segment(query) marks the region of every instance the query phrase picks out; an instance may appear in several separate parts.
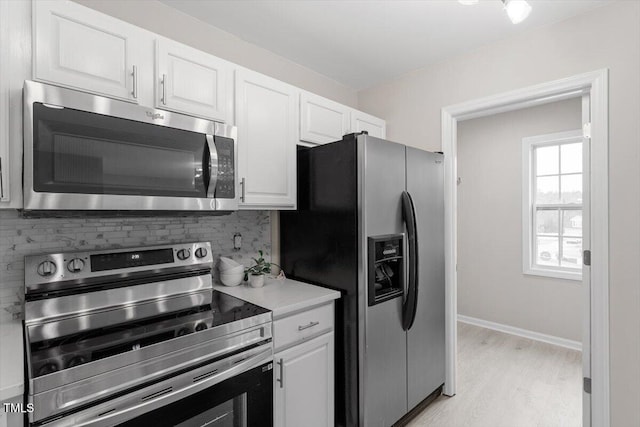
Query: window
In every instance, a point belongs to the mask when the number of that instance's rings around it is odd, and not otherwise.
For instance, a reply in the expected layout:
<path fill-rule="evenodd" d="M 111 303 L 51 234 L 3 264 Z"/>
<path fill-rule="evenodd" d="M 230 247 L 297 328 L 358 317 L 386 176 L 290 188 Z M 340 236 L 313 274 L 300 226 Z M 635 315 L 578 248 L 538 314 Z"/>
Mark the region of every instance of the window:
<path fill-rule="evenodd" d="M 582 220 L 583 134 L 581 130 L 523 138 L 523 268 L 525 274 L 531 274 L 577 280 L 582 280 Z"/>

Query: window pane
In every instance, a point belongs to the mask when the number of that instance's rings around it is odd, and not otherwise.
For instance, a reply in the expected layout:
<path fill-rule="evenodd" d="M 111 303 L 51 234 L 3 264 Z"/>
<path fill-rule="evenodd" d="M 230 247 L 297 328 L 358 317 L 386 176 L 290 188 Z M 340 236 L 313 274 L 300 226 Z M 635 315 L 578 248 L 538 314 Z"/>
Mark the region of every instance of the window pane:
<path fill-rule="evenodd" d="M 576 174 L 574 175 L 565 175 L 561 176 L 561 195 L 562 203 L 582 203 L 582 174 Z"/>
<path fill-rule="evenodd" d="M 536 224 L 537 234 L 545 234 L 558 235 L 559 225 L 559 210 L 538 210 L 536 213 Z"/>
<path fill-rule="evenodd" d="M 540 204 L 551 203 L 559 203 L 559 176 L 551 176 L 549 177 L 542 177 L 536 178 L 536 203 Z"/>
<path fill-rule="evenodd" d="M 581 269 L 582 265 L 582 238 L 563 238 L 563 250 L 562 252 L 563 254 L 561 262 L 561 266 L 570 268 Z"/>
<path fill-rule="evenodd" d="M 566 144 L 561 146 L 561 173 L 565 174 L 568 173 L 582 173 L 582 143 L 574 143 L 572 144 Z"/>
<path fill-rule="evenodd" d="M 555 145 L 553 146 L 543 147 L 539 147 L 535 149 L 536 155 L 536 170 L 538 176 L 543 175 L 558 174 L 559 160 L 559 146 Z"/>
<path fill-rule="evenodd" d="M 537 236 L 536 241 L 536 264 L 541 265 L 554 266 L 558 266 L 559 264 L 558 256 L 559 252 L 559 239 L 554 237 Z"/>
<path fill-rule="evenodd" d="M 563 235 L 569 237 L 582 237 L 582 210 L 563 210 L 562 213 Z"/>

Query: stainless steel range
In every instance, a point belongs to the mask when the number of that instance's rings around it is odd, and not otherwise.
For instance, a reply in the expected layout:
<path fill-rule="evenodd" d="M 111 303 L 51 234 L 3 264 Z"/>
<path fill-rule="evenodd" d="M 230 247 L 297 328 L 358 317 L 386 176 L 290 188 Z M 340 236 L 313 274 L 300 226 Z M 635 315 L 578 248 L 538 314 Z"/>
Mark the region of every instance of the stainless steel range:
<path fill-rule="evenodd" d="M 27 377 L 27 403 L 32 403 L 35 411 L 28 416 L 32 425 L 80 426 L 145 425 L 272 426 L 272 348 L 271 313 L 263 308 L 212 290 L 212 259 L 210 243 L 191 243 L 107 251 L 64 253 L 25 257 L 25 329 Z"/>

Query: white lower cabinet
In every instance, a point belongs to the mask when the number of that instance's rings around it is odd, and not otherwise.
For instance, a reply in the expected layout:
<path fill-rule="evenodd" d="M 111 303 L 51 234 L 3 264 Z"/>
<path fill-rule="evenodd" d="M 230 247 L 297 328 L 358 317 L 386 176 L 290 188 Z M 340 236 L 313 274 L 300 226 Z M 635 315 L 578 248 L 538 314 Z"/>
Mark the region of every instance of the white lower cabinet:
<path fill-rule="evenodd" d="M 1 400 L 0 403 L 3 406 L 0 406 L 0 427 L 24 427 L 24 414 L 20 411 L 26 411 L 27 409 L 24 403 L 24 397 L 21 395 L 15 397 Z M 13 413 L 9 408 L 11 404 L 15 411 Z M 5 411 L 5 403 L 8 408 Z"/>
<path fill-rule="evenodd" d="M 274 359 L 274 427 L 333 427 L 334 420 L 334 303 L 330 302 L 275 320 L 273 330 L 275 354 Z"/>
<path fill-rule="evenodd" d="M 298 91 L 295 87 L 256 72 L 241 69 L 236 71 L 235 79 L 236 113 L 236 124 L 238 131 L 238 166 L 241 195 L 240 207 L 244 209 L 296 209 L 296 143 L 298 139 Z"/>
<path fill-rule="evenodd" d="M 274 366 L 275 370 L 274 415 L 276 427 L 331 427 L 334 423 L 334 333 L 330 332 L 276 354 Z"/>

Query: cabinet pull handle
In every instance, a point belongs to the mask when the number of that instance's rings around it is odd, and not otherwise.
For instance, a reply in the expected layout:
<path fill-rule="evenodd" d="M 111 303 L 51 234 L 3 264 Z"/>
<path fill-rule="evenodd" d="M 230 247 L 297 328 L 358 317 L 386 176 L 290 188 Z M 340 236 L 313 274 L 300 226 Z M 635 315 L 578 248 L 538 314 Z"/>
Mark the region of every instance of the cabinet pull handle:
<path fill-rule="evenodd" d="M 138 98 L 138 70 L 136 65 L 133 65 L 132 78 L 133 78 L 132 93 L 133 98 L 136 99 Z"/>
<path fill-rule="evenodd" d="M 4 199 L 4 183 L 2 173 L 2 159 L 0 156 L 0 199 Z"/>
<path fill-rule="evenodd" d="M 320 322 L 318 321 L 313 321 L 306 325 L 302 325 L 298 326 L 298 330 L 301 331 L 315 326 L 320 324 Z"/>
<path fill-rule="evenodd" d="M 244 176 L 241 180 L 240 184 L 242 188 L 241 195 L 241 202 L 245 203 L 245 195 L 246 181 Z"/>
<path fill-rule="evenodd" d="M 284 386 L 283 380 L 284 378 L 284 368 L 283 359 L 281 358 L 277 363 L 279 367 L 280 373 L 280 377 L 275 380 L 280 384 L 280 388 L 283 388 Z"/>
<path fill-rule="evenodd" d="M 162 85 L 162 96 L 161 101 L 163 105 L 166 105 L 166 74 L 163 74 L 161 83 Z"/>

